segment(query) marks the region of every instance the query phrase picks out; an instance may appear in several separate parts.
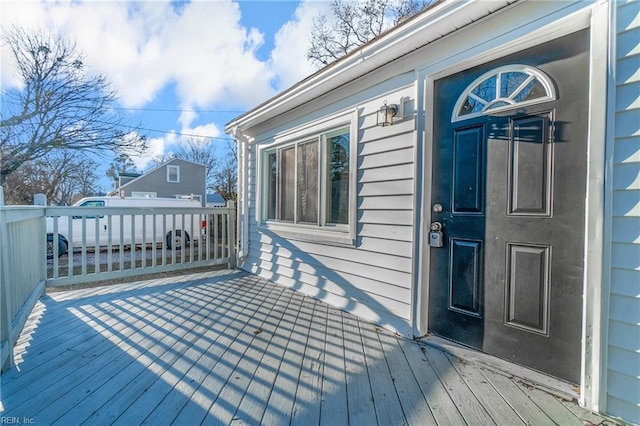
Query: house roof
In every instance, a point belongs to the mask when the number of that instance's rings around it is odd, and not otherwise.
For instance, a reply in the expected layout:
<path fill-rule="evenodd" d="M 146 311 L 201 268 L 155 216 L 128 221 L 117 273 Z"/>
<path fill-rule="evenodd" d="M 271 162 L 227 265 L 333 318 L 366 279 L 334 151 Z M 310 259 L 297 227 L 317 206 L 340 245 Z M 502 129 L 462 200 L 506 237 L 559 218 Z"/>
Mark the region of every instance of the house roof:
<path fill-rule="evenodd" d="M 446 36 L 517 1 L 515 0 L 497 0 L 493 1 L 473 0 L 464 1 L 458 0 L 440 0 L 411 18 L 384 33 L 341 58 L 247 112 L 230 121 L 225 128 L 226 133 L 235 134 L 239 131 L 243 131 L 296 108 L 338 88 L 411 52 Z"/>
<path fill-rule="evenodd" d="M 141 173 L 122 172 L 121 172 L 117 174 L 119 175 L 117 176 L 122 177 L 137 177 L 141 176 Z"/>
<path fill-rule="evenodd" d="M 219 204 L 226 205 L 226 201 L 220 194 L 216 193 L 207 193 L 206 196 L 206 203 L 209 204 Z"/>

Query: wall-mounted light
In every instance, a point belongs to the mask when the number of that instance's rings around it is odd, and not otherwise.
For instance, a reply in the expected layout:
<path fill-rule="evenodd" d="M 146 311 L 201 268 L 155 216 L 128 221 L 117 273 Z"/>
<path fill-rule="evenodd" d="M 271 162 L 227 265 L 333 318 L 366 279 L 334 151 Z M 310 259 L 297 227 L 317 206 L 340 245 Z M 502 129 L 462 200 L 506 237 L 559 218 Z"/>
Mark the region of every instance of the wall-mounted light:
<path fill-rule="evenodd" d="M 394 104 L 388 105 L 385 99 L 383 106 L 378 110 L 377 117 L 377 126 L 388 126 L 393 125 L 393 117 L 397 115 L 398 111 L 398 106 Z"/>

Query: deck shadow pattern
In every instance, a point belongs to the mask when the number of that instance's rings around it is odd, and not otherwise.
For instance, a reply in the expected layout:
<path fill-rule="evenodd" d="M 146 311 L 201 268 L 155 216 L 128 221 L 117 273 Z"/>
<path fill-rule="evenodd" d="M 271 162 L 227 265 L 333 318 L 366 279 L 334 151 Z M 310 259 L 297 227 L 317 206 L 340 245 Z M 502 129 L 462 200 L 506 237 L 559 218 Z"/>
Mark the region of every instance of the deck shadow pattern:
<path fill-rule="evenodd" d="M 16 345 L 16 367 L 1 376 L 2 418 L 24 419 L 39 424 L 100 424 L 259 425 L 428 425 L 551 424 L 574 425 L 615 423 L 580 409 L 574 402 L 562 400 L 485 367 L 469 363 L 432 347 L 426 348 L 326 304 L 246 272 L 224 270 L 97 288 L 58 293 L 41 298 Z"/>

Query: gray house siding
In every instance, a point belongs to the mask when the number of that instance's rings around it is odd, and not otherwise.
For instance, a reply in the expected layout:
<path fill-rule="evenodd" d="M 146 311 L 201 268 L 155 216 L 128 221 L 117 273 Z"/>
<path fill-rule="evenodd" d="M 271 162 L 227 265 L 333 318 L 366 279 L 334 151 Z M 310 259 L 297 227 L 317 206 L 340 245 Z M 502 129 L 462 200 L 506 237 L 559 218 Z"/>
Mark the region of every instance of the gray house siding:
<path fill-rule="evenodd" d="M 413 87 L 404 87 L 383 95 L 379 94 L 364 102 L 349 106 L 359 110 L 357 126 L 357 186 L 355 244 L 349 247 L 283 238 L 259 225 L 255 209 L 257 144 L 251 148 L 248 189 L 251 199 L 248 256 L 243 265 L 245 269 L 271 280 L 311 295 L 330 304 L 357 314 L 406 335 L 411 335 L 410 320 L 413 232 L 415 117 Z M 376 114 L 382 103 L 384 96 L 397 102 L 405 97 L 404 118 L 392 126 L 380 127 L 376 125 Z"/>
<path fill-rule="evenodd" d="M 613 168 L 611 188 L 612 204 L 610 221 L 611 237 L 610 303 L 609 307 L 607 369 L 607 410 L 610 414 L 621 417 L 640 425 L 640 69 L 640 2 L 616 2 L 617 11 L 616 42 L 615 123 L 613 154 Z"/>
<path fill-rule="evenodd" d="M 125 196 L 132 196 L 132 192 L 155 192 L 157 197 L 168 198 L 172 198 L 178 195 L 194 195 L 199 196 L 204 203 L 206 179 L 206 167 L 203 165 L 180 159 L 174 159 L 162 164 L 158 167 L 145 173 L 139 177 L 121 186 L 119 191 L 125 191 Z M 167 179 L 167 166 L 178 166 L 180 171 L 179 174 L 179 182 L 169 182 Z"/>

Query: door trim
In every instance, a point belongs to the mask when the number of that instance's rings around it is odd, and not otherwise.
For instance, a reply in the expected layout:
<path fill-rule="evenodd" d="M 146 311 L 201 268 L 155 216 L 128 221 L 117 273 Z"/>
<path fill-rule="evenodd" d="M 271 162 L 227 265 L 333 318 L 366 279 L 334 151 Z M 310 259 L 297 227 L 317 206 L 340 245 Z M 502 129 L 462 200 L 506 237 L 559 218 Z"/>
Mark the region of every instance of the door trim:
<path fill-rule="evenodd" d="M 433 132 L 434 86 L 436 80 L 509 54 L 590 27 L 590 50 L 589 99 L 606 97 L 607 103 L 588 103 L 587 169 L 584 242 L 585 250 L 585 263 L 583 279 L 582 358 L 580 389 L 580 405 L 601 412 L 606 411 L 606 363 L 608 304 L 610 281 L 606 266 L 610 264 L 610 250 L 605 248 L 604 228 L 611 228 L 606 219 L 605 212 L 610 210 L 610 202 L 606 203 L 604 182 L 610 182 L 605 167 L 612 155 L 611 151 L 612 129 L 606 126 L 613 99 L 614 84 L 610 84 L 609 64 L 614 63 L 610 51 L 615 41 L 613 18 L 615 5 L 609 2 L 600 2 L 590 7 L 541 26 L 539 29 L 496 48 L 487 47 L 486 51 L 459 62 L 433 66 L 417 71 L 417 103 L 418 111 L 417 132 L 418 136 L 416 184 L 414 290 L 412 294 L 412 325 L 415 337 L 426 335 L 428 331 L 428 315 L 430 258 L 429 247 L 423 242 L 427 240 L 432 200 L 430 195 L 432 167 Z"/>

